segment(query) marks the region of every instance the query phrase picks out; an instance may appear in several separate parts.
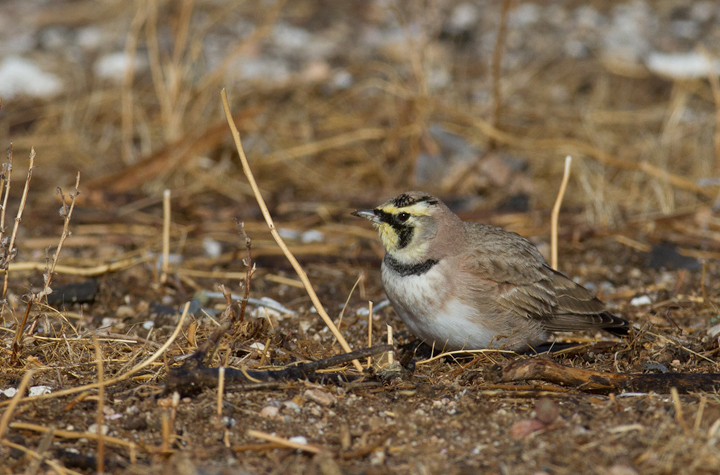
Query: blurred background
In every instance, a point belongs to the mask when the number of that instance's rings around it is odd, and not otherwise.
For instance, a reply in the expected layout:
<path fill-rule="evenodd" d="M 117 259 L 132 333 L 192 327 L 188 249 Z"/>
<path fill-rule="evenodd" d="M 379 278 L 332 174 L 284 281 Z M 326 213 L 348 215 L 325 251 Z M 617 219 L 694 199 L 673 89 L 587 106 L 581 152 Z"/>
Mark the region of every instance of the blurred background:
<path fill-rule="evenodd" d="M 173 190 L 173 250 L 204 265 L 238 243 L 229 217 L 258 222 L 258 210 L 239 163 L 220 104 L 220 90 L 226 88 L 251 166 L 275 217 L 287 225 L 286 235 L 307 255 L 359 256 L 358 236 L 371 243 L 373 232 L 347 215 L 354 208 L 377 204 L 407 189 L 421 189 L 442 196 L 462 217 L 500 224 L 532 238 L 545 252 L 550 209 L 556 197 L 566 154 L 575 157 L 560 226 L 564 241 L 577 244 L 589 236 L 625 234 L 619 240 L 624 248 L 648 252 L 660 241 L 686 245 L 695 256 L 708 257 L 717 249 L 720 224 L 712 208 L 718 193 L 720 98 L 720 6 L 714 1 L 406 1 L 93 1 L 6 0 L 0 4 L 0 143 L 14 148 L 14 181 L 25 174 L 31 146 L 38 154 L 20 238 L 20 258 L 41 260 L 50 237 L 59 235 L 56 186 L 70 187 L 81 172 L 79 207 L 73 219 L 76 248 L 66 258 L 107 260 L 141 248 L 158 250 L 162 189 Z M 11 191 L 10 205 L 17 207 L 21 186 L 17 180 Z M 258 253 L 277 254 L 270 241 L 265 252 L 260 240 Z M 375 258 L 382 254 L 377 242 L 371 244 Z"/>
<path fill-rule="evenodd" d="M 353 349 L 368 346 L 368 327 L 374 328 L 372 343 L 386 341 L 388 322 L 400 344 L 414 338 L 391 309 L 377 308 L 385 299 L 378 274 L 383 253 L 376 231 L 350 211 L 373 206 L 412 188 L 439 195 L 461 218 L 499 225 L 530 238 L 546 256 L 549 254 L 550 214 L 570 154 L 571 174 L 559 221 L 559 267 L 636 325 L 632 340 L 603 341 L 604 336 L 574 334 L 557 337 L 566 342 L 582 343 L 577 352 L 557 357 L 573 366 L 591 365 L 606 372 L 717 372 L 718 336 L 720 336 L 720 2 L 683 0 L 0 0 L 0 146 L 11 147 L 14 161 L 4 229 L 0 231 L 0 271 L 14 255 L 8 240 L 22 197 L 32 147 L 35 148 L 33 175 L 14 247 L 17 248 L 2 302 L 0 390 L 19 381 L 23 366 L 40 368 L 38 380 L 54 389 L 95 382 L 95 352 L 89 339 L 99 329 L 110 374 L 122 374 L 173 333 L 185 302 L 192 302 L 188 325 L 169 351 L 171 359 L 192 350 L 208 338 L 227 303 L 217 291 L 218 283 L 241 295 L 247 251 L 232 218 L 240 218 L 251 238 L 255 271 L 249 296 L 275 299 L 250 303 L 247 319 L 222 341 L 209 366 L 244 366 L 250 369 L 318 359 L 341 352 L 301 284 L 271 237 L 245 178 L 221 107 L 221 90 L 225 89 L 253 171 L 281 234 L 309 276 L 323 304 Z M 337 388 L 339 404 L 318 408 L 304 400 L 305 386 L 228 393 L 240 425 L 232 433 L 232 444 L 254 444 L 244 427 L 257 427 L 287 437 L 304 434 L 312 443 L 350 449 L 350 426 L 358 448 L 397 420 L 398 434 L 373 456 L 344 462 L 343 470 L 304 473 L 388 473 L 387 467 L 410 467 L 393 473 L 639 473 L 633 469 L 600 468 L 633 462 L 641 473 L 718 473 L 716 399 L 703 397 L 697 411 L 684 399 L 687 423 L 696 420 L 691 433 L 683 421 L 680 400 L 639 394 L 640 399 L 559 394 L 564 405 L 561 430 L 544 432 L 524 443 L 508 435 L 518 417 L 529 417 L 533 398 L 500 388 L 493 396 L 473 389 L 487 388 L 483 368 L 506 360 L 498 354 L 450 368 L 444 360 L 417 366 L 412 386 Z M 134 415 L 119 436 L 157 446 L 171 430 L 160 424 L 158 394 L 168 359 L 136 382 L 124 382 L 105 404 L 120 414 Z M 212 424 L 216 393 L 204 393 L 205 402 L 181 405 L 183 444 L 220 465 L 229 455 Z M 95 422 L 94 403 L 57 399 L 33 407 L 17 417 L 79 430 Z M 256 473 L 298 473 L 310 462 L 294 450 L 235 455 Z M 80 172 L 80 191 L 46 307 L 42 304 L 51 259 L 63 229 L 60 186 L 67 202 Z M 170 271 L 161 276 L 163 190 L 171 190 Z M 0 177 L 0 196 L 7 191 L 8 166 Z M 146 462 L 167 451 L 140 454 Z M 370 326 L 368 299 L 376 303 Z M 178 473 L 190 473 L 180 457 Z"/>

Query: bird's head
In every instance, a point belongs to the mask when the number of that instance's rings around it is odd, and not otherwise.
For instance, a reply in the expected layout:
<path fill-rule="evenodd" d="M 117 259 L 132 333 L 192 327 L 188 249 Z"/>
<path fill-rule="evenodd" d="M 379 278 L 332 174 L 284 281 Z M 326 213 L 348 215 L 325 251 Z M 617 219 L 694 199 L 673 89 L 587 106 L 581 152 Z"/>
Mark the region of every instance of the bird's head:
<path fill-rule="evenodd" d="M 388 253 L 396 259 L 406 263 L 422 261 L 427 258 L 429 248 L 444 221 L 450 219 L 454 221 L 456 217 L 439 199 L 427 193 L 421 192 L 405 192 L 375 208 L 355 211 L 352 215 L 370 220 L 378 231 L 384 247 Z"/>

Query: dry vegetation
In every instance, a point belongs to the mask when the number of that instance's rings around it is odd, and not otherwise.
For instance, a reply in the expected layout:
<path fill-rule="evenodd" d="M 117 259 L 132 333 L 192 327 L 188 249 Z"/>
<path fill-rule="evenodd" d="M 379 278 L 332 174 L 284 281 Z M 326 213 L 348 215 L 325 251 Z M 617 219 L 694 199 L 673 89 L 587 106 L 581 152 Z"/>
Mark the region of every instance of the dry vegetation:
<path fill-rule="evenodd" d="M 451 22 L 460 2 L 335 2 L 323 0 L 260 2 L 78 0 L 39 3 L 31 13 L 19 1 L 0 4 L 2 42 L 20 44 L 29 30 L 37 45 L 26 54 L 63 79 L 64 91 L 52 99 L 2 98 L 0 144 L 12 145 L 12 167 L 4 166 L 1 181 L 0 265 L 4 270 L 0 391 L 18 387 L 18 396 L 0 395 L 0 474 L 8 473 L 267 473 L 542 473 L 685 474 L 720 472 L 720 400 L 714 390 L 631 391 L 551 380 L 508 381 L 497 377 L 498 370 L 519 356 L 496 351 L 417 360 L 413 372 L 376 355 L 364 377 L 350 361 L 285 381 L 259 381 L 261 373 L 343 354 L 343 337 L 353 350 L 368 346 L 368 303 L 385 299 L 379 281 L 380 245 L 372 229 L 348 216 L 353 209 L 374 205 L 403 190 L 421 188 L 443 197 L 464 218 L 503 226 L 531 238 L 545 253 L 550 239 L 550 217 L 567 153 L 575 158 L 559 224 L 560 269 L 579 279 L 636 326 L 631 339 L 616 341 L 601 335 L 562 334 L 557 341 L 581 344 L 546 357 L 566 366 L 619 374 L 717 373 L 720 269 L 720 220 L 715 209 L 720 163 L 720 87 L 717 76 L 677 80 L 651 73 L 644 65 L 602 51 L 601 26 L 576 20 L 588 5 L 611 22 L 619 2 L 537 2 L 541 19 L 528 23 L 519 2 L 479 1 L 472 29 Z M 648 36 L 652 47 L 720 56 L 720 10 L 694 39 L 672 37 L 666 25 L 690 15 L 687 5 L 672 1 L 628 4 L 659 22 Z M 313 301 L 269 231 L 238 156 L 220 103 L 224 87 L 261 194 L 289 251 L 299 261 L 342 338 L 338 339 L 313 309 Z M 221 384 L 183 395 L 165 391 L 169 372 L 186 366 L 200 347 L 207 368 L 229 367 Z M 399 344 L 413 340 L 390 307 L 372 313 L 372 342 L 386 342 L 389 323 Z M 228 305 L 218 287 L 242 295 L 251 267 L 250 298 L 274 298 L 283 308 Z M 94 67 L 109 52 L 123 52 L 138 66 L 104 79 Z M 572 38 L 586 43 L 587 54 L 568 54 Z M 232 218 L 242 220 L 253 245 L 248 249 Z M 26 388 L 47 386 L 49 394 L 25 398 Z M 93 33 L 101 38 L 95 46 L 78 46 Z M 164 189 L 172 190 L 170 206 L 162 207 Z"/>

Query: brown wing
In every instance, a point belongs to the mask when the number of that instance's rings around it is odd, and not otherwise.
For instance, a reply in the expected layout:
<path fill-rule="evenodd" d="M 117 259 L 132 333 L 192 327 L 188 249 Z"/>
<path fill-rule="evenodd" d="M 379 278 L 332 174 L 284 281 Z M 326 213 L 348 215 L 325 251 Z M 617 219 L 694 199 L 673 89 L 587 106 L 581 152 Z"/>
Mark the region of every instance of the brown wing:
<path fill-rule="evenodd" d="M 484 277 L 486 291 L 488 282 L 495 283 L 497 292 L 496 303 L 501 307 L 515 314 L 538 322 L 548 331 L 568 331 L 603 328 L 614 333 L 626 334 L 629 322 L 608 312 L 604 304 L 589 291 L 561 273 L 551 269 L 534 246 L 530 242 L 518 235 L 498 228 L 476 225 L 483 236 L 475 241 L 475 251 L 464 261 L 472 266 L 477 274 Z"/>

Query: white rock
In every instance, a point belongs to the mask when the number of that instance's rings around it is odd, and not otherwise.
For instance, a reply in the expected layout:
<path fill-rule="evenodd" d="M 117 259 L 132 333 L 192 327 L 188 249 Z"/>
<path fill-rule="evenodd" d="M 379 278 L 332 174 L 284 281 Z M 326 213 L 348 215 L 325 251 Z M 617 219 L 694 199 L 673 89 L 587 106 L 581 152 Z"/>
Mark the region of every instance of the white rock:
<path fill-rule="evenodd" d="M 385 452 L 383 449 L 379 449 L 372 453 L 372 454 L 369 459 L 371 466 L 378 466 L 383 464 L 385 460 Z"/>
<path fill-rule="evenodd" d="M 354 79 L 351 73 L 345 70 L 342 70 L 335 72 L 331 80 L 332 86 L 338 89 L 346 89 L 350 87 L 354 84 Z"/>
<path fill-rule="evenodd" d="M 4 59 L 0 65 L 0 96 L 6 99 L 18 96 L 27 96 L 43 98 L 51 97 L 61 92 L 63 85 L 59 77 L 53 74 L 44 72 L 32 61 L 16 56 L 11 56 Z"/>
<path fill-rule="evenodd" d="M 122 82 L 127 71 L 132 65 L 135 72 L 145 69 L 148 63 L 147 59 L 141 56 L 135 55 L 133 62 L 131 64 L 131 57 L 123 52 L 114 52 L 106 55 L 97 60 L 93 67 L 94 74 L 105 79 L 111 79 L 118 83 Z"/>
<path fill-rule="evenodd" d="M 465 2 L 456 6 L 452 12 L 449 21 L 449 29 L 456 34 L 474 29 L 477 25 L 479 20 L 480 12 L 477 6 L 469 2 Z"/>
<path fill-rule="evenodd" d="M 228 74 L 235 75 L 239 74 L 242 79 L 249 80 L 260 80 L 267 81 L 272 84 L 285 83 L 291 76 L 289 64 L 285 61 L 281 60 L 260 58 L 253 58 L 243 57 L 234 62 L 228 70 Z"/>
<path fill-rule="evenodd" d="M 135 316 L 137 312 L 135 310 L 132 306 L 128 305 L 120 305 L 116 310 L 116 316 L 121 319 L 128 318 Z M 115 319 L 107 319 L 107 323 L 103 318 L 102 326 L 109 326 L 117 322 Z"/>
<path fill-rule="evenodd" d="M 289 25 L 284 23 L 280 23 L 273 27 L 272 33 L 272 37 L 276 45 L 285 49 L 299 49 L 306 47 L 311 38 L 310 34 L 307 30 Z"/>
<path fill-rule="evenodd" d="M 216 240 L 205 237 L 202 242 L 202 247 L 204 252 L 207 257 L 214 258 L 218 258 L 222 253 L 222 244 Z"/>
<path fill-rule="evenodd" d="M 307 389 L 303 394 L 303 398 L 324 406 L 331 406 L 337 403 L 337 398 L 332 394 L 326 391 L 321 389 L 314 388 L 312 389 Z"/>
<path fill-rule="evenodd" d="M 650 305 L 652 302 L 649 296 L 645 295 L 637 297 L 636 297 L 631 300 L 630 304 L 633 306 L 637 306 Z"/>
<path fill-rule="evenodd" d="M 297 230 L 288 228 L 280 228 L 279 227 L 278 232 L 283 239 L 296 239 L 301 236 L 301 232 Z"/>
<path fill-rule="evenodd" d="M 508 21 L 512 26 L 526 26 L 531 25 L 539 21 L 540 17 L 540 7 L 533 3 L 523 3 L 513 10 L 509 12 Z"/>
<path fill-rule="evenodd" d="M 154 321 L 150 320 L 143 322 L 142 327 L 146 330 L 150 330 L 154 325 Z"/>
<path fill-rule="evenodd" d="M 114 325 L 118 322 L 116 318 L 104 317 L 101 322 L 100 328 L 106 329 L 113 326 Z"/>
<path fill-rule="evenodd" d="M 716 324 L 708 329 L 707 333 L 710 337 L 714 338 L 719 335 L 720 335 L 720 324 Z"/>
<path fill-rule="evenodd" d="M 322 232 L 315 230 L 309 230 L 304 232 L 303 232 L 300 239 L 302 243 L 322 242 L 324 239 L 324 235 Z"/>
<path fill-rule="evenodd" d="M 98 425 L 95 423 L 88 427 L 87 432 L 92 433 L 98 433 Z M 101 431 L 102 435 L 106 435 L 109 431 L 109 427 L 108 426 L 103 424 L 101 427 Z"/>
<path fill-rule="evenodd" d="M 303 445 L 307 445 L 308 443 L 307 439 L 303 436 L 295 436 L 288 439 L 291 442 Z"/>
<path fill-rule="evenodd" d="M 291 400 L 292 401 L 286 401 L 282 403 L 283 407 L 284 407 L 296 413 L 298 413 L 301 411 L 301 407 L 295 402 Z"/>
<path fill-rule="evenodd" d="M 283 315 L 281 313 L 271 308 L 263 307 L 257 307 L 249 313 L 254 318 L 279 318 Z"/>
<path fill-rule="evenodd" d="M 14 397 L 17 392 L 17 389 L 15 388 L 9 388 L 5 390 L 0 390 L 0 393 L 4 394 L 6 397 L 10 398 Z"/>
<path fill-rule="evenodd" d="M 86 50 L 96 50 L 101 44 L 103 37 L 101 29 L 95 26 L 87 26 L 76 31 L 76 43 L 82 48 Z"/>
<path fill-rule="evenodd" d="M 256 342 L 252 344 L 251 343 L 250 348 L 256 349 L 260 351 L 264 351 L 265 350 L 265 346 L 263 343 L 259 342 Z"/>
<path fill-rule="evenodd" d="M 688 79 L 703 78 L 708 76 L 708 72 L 711 67 L 718 73 L 720 73 L 720 60 L 714 60 L 711 65 L 706 58 L 702 54 L 695 52 L 671 54 L 652 52 L 646 57 L 646 66 L 654 73 L 676 79 Z"/>
<path fill-rule="evenodd" d="M 279 408 L 272 406 L 266 406 L 260 411 L 260 415 L 267 418 L 276 418 L 279 414 Z"/>

